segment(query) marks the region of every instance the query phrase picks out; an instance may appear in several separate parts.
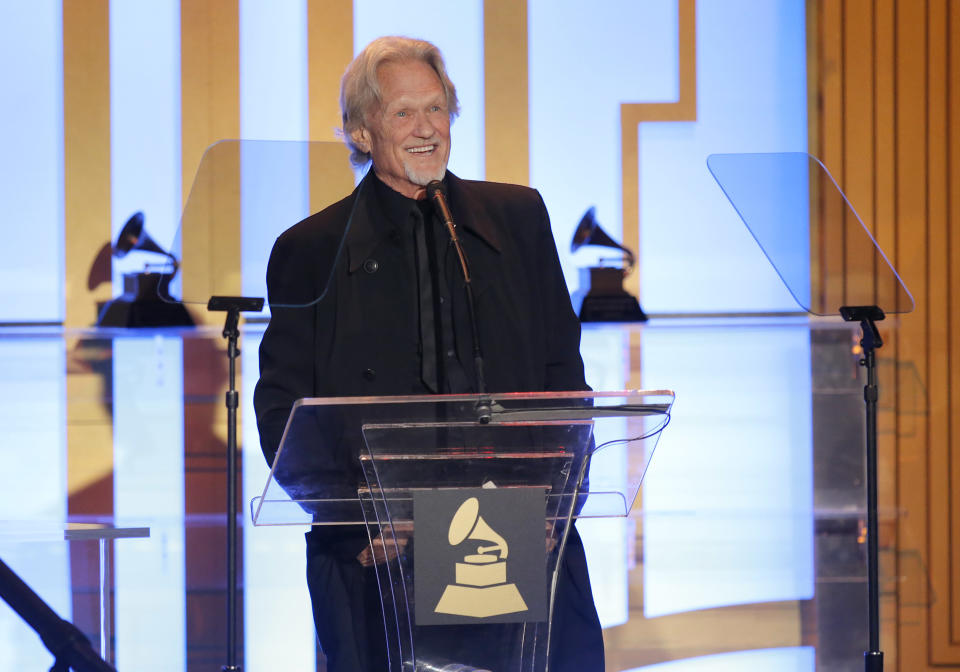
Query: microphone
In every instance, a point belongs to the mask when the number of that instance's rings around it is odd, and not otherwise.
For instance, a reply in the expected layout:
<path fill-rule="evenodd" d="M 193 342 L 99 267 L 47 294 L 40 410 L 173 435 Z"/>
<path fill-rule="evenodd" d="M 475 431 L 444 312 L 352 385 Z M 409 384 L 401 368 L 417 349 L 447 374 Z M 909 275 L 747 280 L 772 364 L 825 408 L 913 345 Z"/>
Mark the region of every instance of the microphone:
<path fill-rule="evenodd" d="M 434 180 L 427 184 L 426 190 L 428 197 L 432 200 L 445 225 L 450 233 L 452 238 L 456 241 L 455 225 L 452 214 L 446 201 L 445 194 L 445 188 L 442 182 L 438 180 Z"/>
<path fill-rule="evenodd" d="M 446 227 L 458 256 L 465 284 L 468 312 L 473 339 L 473 350 L 475 369 L 477 378 L 478 392 L 482 397 L 477 406 L 478 418 L 481 424 L 490 423 L 492 411 L 492 404 L 487 393 L 484 374 L 482 354 L 479 341 L 470 273 L 466 257 L 457 235 L 455 224 L 445 196 L 445 188 L 442 182 L 438 180 L 434 180 L 426 185 L 426 193 L 435 206 Z"/>

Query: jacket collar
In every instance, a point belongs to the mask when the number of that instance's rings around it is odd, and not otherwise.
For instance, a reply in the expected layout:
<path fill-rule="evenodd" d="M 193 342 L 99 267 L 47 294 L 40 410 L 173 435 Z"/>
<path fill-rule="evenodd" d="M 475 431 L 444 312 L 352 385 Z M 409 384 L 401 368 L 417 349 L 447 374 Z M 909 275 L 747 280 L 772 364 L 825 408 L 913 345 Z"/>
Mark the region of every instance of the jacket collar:
<path fill-rule="evenodd" d="M 377 193 L 377 178 L 371 169 L 354 191 L 353 206 L 347 226 L 346 239 L 349 273 L 357 271 L 381 241 L 397 228 L 395 220 L 386 212 Z M 475 235 L 496 251 L 500 252 L 500 241 L 485 204 L 478 200 L 469 188 L 469 183 L 447 171 L 444 181 L 447 188 L 448 202 L 458 229 L 468 231 Z"/>
<path fill-rule="evenodd" d="M 470 190 L 470 182 L 459 178 L 448 170 L 444 182 L 447 188 L 448 200 L 455 222 L 459 226 L 476 235 L 494 250 L 500 252 L 500 240 L 486 204 L 476 197 L 475 190 Z"/>

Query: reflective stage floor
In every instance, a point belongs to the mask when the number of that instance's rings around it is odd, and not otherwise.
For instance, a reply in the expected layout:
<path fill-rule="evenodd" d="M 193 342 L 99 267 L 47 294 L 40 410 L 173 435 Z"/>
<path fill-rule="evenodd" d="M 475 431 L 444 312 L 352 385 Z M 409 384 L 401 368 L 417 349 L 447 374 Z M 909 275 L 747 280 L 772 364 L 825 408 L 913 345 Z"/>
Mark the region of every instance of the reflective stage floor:
<path fill-rule="evenodd" d="M 605 628 L 608 671 L 714 672 L 862 670 L 866 633 L 862 376 L 855 351 L 856 333 L 844 324 L 782 318 L 747 321 L 663 320 L 642 327 L 592 326 L 585 328 L 582 347 L 589 382 L 595 390 L 637 387 L 677 391 L 672 420 L 661 439 L 630 517 L 581 521 L 595 597 Z M 109 523 L 119 528 L 149 528 L 149 535 L 107 541 L 110 591 L 107 646 L 119 670 L 219 670 L 226 662 L 225 534 L 226 356 L 219 329 L 108 331 L 10 328 L 0 332 L 0 556 L 64 617 L 80 625 L 99 649 L 101 544 L 97 539 L 62 540 L 57 531 L 68 521 Z M 241 369 L 243 670 L 324 670 L 323 658 L 315 645 L 305 582 L 303 527 L 251 527 L 247 503 L 262 490 L 268 471 L 259 448 L 251 404 L 262 324 L 243 328 Z M 0 670 L 47 670 L 53 661 L 38 639 L 12 611 L 0 603 Z M 595 458 L 590 481 L 598 484 L 622 471 L 630 455 L 613 451 Z M 886 551 L 881 547 L 882 600 L 898 579 L 883 572 Z M 911 581 L 922 580 L 924 569 L 901 559 Z M 893 524 L 894 512 L 881 511 L 881 526 Z"/>

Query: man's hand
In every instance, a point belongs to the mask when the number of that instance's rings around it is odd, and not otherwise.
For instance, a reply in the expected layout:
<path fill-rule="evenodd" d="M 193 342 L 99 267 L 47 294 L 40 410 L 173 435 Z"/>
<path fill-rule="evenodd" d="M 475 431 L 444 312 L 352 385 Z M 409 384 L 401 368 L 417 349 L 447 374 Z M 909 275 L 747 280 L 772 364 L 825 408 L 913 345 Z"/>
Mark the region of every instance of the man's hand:
<path fill-rule="evenodd" d="M 409 536 L 399 536 L 395 538 L 391 537 L 385 540 L 381 534 L 356 557 L 357 561 L 364 567 L 372 567 L 377 564 L 381 564 L 394 559 L 405 550 L 409 540 Z"/>

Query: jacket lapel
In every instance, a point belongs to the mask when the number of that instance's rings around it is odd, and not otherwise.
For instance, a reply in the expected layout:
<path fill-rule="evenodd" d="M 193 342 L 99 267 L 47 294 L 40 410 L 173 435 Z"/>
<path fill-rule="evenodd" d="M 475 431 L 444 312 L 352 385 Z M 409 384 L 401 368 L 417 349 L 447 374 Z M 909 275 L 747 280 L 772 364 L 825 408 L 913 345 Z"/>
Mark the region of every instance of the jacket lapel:
<path fill-rule="evenodd" d="M 372 182 L 375 178 L 371 169 L 355 190 L 353 208 L 347 224 L 346 239 L 348 270 L 351 274 L 358 270 L 366 259 L 371 255 L 382 237 L 382 231 L 387 225 L 384 216 L 380 213 L 376 204 L 376 196 Z"/>

